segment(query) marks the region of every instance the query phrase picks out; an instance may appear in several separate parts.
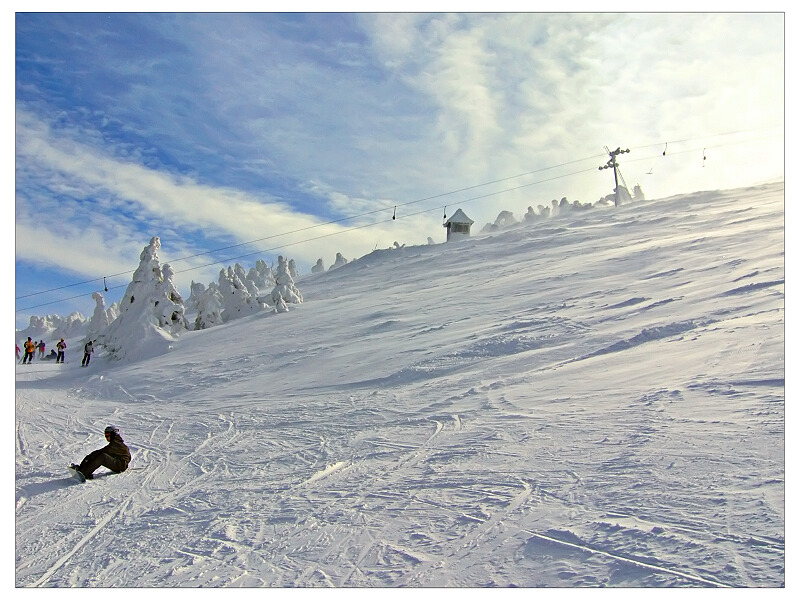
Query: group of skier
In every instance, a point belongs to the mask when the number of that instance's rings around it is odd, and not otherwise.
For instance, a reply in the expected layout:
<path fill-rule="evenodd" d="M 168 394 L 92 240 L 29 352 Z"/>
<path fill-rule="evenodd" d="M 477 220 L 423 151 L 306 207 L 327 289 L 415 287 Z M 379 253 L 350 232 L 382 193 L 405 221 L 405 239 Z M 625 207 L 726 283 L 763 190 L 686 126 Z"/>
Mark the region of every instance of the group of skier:
<path fill-rule="evenodd" d="M 90 453 L 78 464 L 71 464 L 70 468 L 82 481 L 93 478 L 93 474 L 101 465 L 107 468 L 113 473 L 120 473 L 127 469 L 131 459 L 130 451 L 120 434 L 119 430 L 116 426 L 110 425 L 103 431 L 108 444 L 104 447 Z M 45 341 L 35 342 L 29 336 L 23 344 L 25 354 L 22 361 L 23 365 L 32 363 L 38 348 L 40 355 L 40 359 L 47 359 L 54 355 L 57 363 L 64 363 L 64 356 L 67 345 L 63 337 L 56 345 L 57 350 L 51 350 L 51 356 L 43 357 L 45 349 Z M 83 367 L 88 366 L 94 350 L 94 342 L 90 340 L 84 346 L 84 356 L 82 362 Z M 20 347 L 16 344 L 16 354 L 18 361 L 20 357 Z"/>
<path fill-rule="evenodd" d="M 44 355 L 46 346 L 43 340 L 36 342 L 29 336 L 23 344 L 24 352 L 24 356 L 21 361 L 22 364 L 32 364 L 37 348 L 39 352 L 39 359 L 47 360 L 55 358 L 56 363 L 64 363 L 65 359 L 65 352 L 67 345 L 63 337 L 56 345 L 56 349 L 51 351 L 48 357 Z M 94 350 L 93 341 L 89 340 L 84 346 L 84 354 L 81 366 L 86 367 L 89 363 Z M 20 347 L 16 344 L 16 355 L 17 361 L 20 361 Z"/>

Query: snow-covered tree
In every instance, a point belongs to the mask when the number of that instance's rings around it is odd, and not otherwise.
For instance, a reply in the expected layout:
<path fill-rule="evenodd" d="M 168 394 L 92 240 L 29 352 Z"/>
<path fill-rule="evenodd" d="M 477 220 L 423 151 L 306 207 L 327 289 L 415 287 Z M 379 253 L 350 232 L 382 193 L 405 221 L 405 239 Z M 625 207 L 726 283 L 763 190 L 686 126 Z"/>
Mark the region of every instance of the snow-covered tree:
<path fill-rule="evenodd" d="M 218 288 L 222 298 L 222 310 L 221 315 L 224 322 L 251 314 L 258 311 L 264 307 L 258 297 L 259 291 L 252 280 L 240 278 L 239 274 L 244 272 L 243 268 L 238 263 L 235 267 L 229 267 L 220 271 Z"/>
<path fill-rule="evenodd" d="M 345 265 L 348 261 L 341 253 L 337 252 L 334 264 L 330 266 L 329 270 L 333 270 L 340 267 Z"/>
<path fill-rule="evenodd" d="M 190 293 L 189 297 L 186 302 L 187 307 L 192 310 L 196 310 L 198 300 L 200 296 L 205 290 L 205 284 L 192 280 L 190 284 Z"/>
<path fill-rule="evenodd" d="M 257 260 L 255 267 L 250 269 L 247 274 L 246 279 L 252 281 L 257 289 L 260 291 L 270 289 L 275 286 L 275 276 L 271 267 L 262 260 Z"/>
<path fill-rule="evenodd" d="M 84 316 L 78 312 L 74 312 L 66 317 L 56 317 L 53 322 L 55 326 L 51 337 L 56 340 L 62 338 L 66 338 L 79 335 L 87 327 L 87 322 Z"/>
<path fill-rule="evenodd" d="M 219 286 L 212 282 L 207 289 L 203 289 L 195 288 L 196 294 L 196 316 L 194 326 L 195 330 L 200 330 L 223 324 L 224 321 L 222 316 L 223 304 L 223 297 L 219 290 Z"/>
<path fill-rule="evenodd" d="M 312 274 L 315 273 L 323 272 L 325 271 L 325 267 L 324 262 L 322 258 L 319 258 L 316 263 L 312 268 L 311 270 Z"/>
<path fill-rule="evenodd" d="M 119 315 L 106 329 L 103 344 L 109 353 L 116 359 L 157 355 L 167 350 L 169 344 L 176 335 L 187 328 L 185 319 L 183 302 L 172 281 L 173 271 L 167 264 L 162 270 L 158 255 L 161 246 L 159 237 L 153 237 L 140 255 L 140 262 L 121 301 Z"/>
<path fill-rule="evenodd" d="M 488 223 L 483 227 L 482 232 L 488 232 L 500 230 L 518 223 L 512 212 L 503 210 L 500 213 L 493 224 Z"/>
<path fill-rule="evenodd" d="M 97 302 L 92 316 L 87 323 L 86 328 L 84 343 L 90 340 L 102 343 L 103 338 L 107 329 L 116 316 L 105 307 L 105 300 L 102 294 L 98 292 L 94 292 L 91 297 Z"/>
<path fill-rule="evenodd" d="M 276 285 L 271 294 L 272 303 L 275 307 L 276 312 L 283 312 L 288 311 L 288 304 L 292 303 L 298 304 L 303 302 L 302 295 L 295 285 L 290 270 L 289 263 L 283 256 L 279 256 L 276 277 Z"/>
<path fill-rule="evenodd" d="M 164 264 L 162 268 L 162 277 L 159 292 L 168 300 L 161 305 L 161 311 L 156 313 L 159 317 L 160 326 L 171 333 L 176 334 L 188 329 L 188 323 L 185 317 L 185 307 L 181 296 L 173 282 L 174 271 L 169 264 Z"/>
<path fill-rule="evenodd" d="M 47 339 L 52 338 L 52 333 L 54 329 L 51 316 L 31 316 L 29 320 L 29 326 L 20 333 L 23 339 L 29 336 L 34 340 Z"/>

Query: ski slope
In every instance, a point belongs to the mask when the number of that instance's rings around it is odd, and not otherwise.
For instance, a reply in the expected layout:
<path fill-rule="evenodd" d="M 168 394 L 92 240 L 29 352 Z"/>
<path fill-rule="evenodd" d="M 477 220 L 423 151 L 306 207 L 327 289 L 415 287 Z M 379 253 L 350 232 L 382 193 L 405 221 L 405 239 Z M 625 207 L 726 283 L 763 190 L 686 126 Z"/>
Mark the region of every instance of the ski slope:
<path fill-rule="evenodd" d="M 64 366 L 41 362 L 16 367 L 15 583 L 19 587 L 771 587 L 785 585 L 784 190 L 782 182 L 753 188 L 710 192 L 572 213 L 459 242 L 377 251 L 336 270 L 303 277 L 297 283 L 306 301 L 284 314 L 262 313 L 179 337 L 165 355 L 128 363 L 109 363 L 99 354 L 86 369 L 72 348 Z M 109 423 L 118 425 L 133 454 L 130 471 L 77 485 L 64 468 L 105 443 L 101 431 Z"/>

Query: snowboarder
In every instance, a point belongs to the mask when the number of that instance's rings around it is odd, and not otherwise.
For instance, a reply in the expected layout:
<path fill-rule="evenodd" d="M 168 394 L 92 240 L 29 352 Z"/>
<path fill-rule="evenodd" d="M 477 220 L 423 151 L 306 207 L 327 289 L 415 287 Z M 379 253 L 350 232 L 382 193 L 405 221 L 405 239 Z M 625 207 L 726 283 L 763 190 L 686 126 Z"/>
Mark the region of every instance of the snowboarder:
<path fill-rule="evenodd" d="M 25 355 L 23 359 L 23 364 L 28 364 L 32 363 L 34 357 L 36 346 L 35 342 L 32 341 L 31 337 L 28 337 L 24 343 Z"/>
<path fill-rule="evenodd" d="M 83 459 L 79 465 L 71 464 L 70 468 L 76 470 L 80 473 L 87 479 L 92 479 L 94 471 L 98 469 L 100 466 L 104 466 L 114 473 L 120 473 L 127 469 L 131 459 L 130 451 L 119 433 L 119 429 L 116 426 L 110 425 L 105 428 L 104 433 L 105 437 L 108 442 L 106 446 L 90 453 Z"/>
<path fill-rule="evenodd" d="M 84 356 L 82 362 L 82 368 L 88 366 L 91 358 L 91 355 L 94 351 L 93 347 L 93 343 L 91 340 L 84 346 Z"/>
<path fill-rule="evenodd" d="M 66 343 L 62 337 L 56 346 L 57 350 L 56 363 L 64 363 L 64 356 L 66 347 Z"/>

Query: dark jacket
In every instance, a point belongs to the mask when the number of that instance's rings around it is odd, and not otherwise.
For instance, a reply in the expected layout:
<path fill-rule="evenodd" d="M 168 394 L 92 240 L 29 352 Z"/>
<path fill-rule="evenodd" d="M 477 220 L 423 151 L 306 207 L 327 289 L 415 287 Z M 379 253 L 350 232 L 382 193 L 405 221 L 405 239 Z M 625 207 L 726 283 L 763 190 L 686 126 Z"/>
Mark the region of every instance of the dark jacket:
<path fill-rule="evenodd" d="M 127 469 L 131 459 L 130 449 L 125 445 L 124 440 L 118 435 L 113 435 L 108 445 L 100 451 L 120 460 L 125 465 L 120 471 Z"/>

